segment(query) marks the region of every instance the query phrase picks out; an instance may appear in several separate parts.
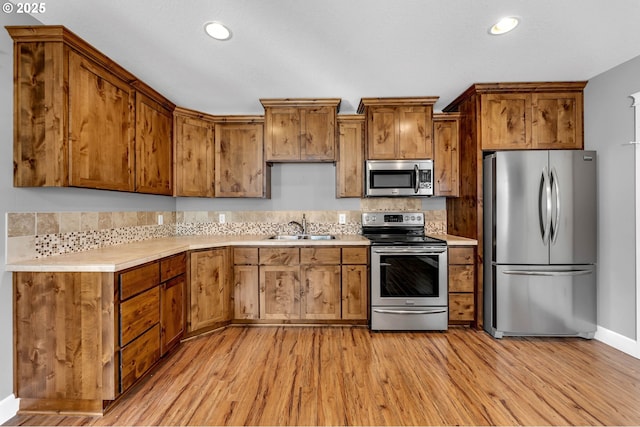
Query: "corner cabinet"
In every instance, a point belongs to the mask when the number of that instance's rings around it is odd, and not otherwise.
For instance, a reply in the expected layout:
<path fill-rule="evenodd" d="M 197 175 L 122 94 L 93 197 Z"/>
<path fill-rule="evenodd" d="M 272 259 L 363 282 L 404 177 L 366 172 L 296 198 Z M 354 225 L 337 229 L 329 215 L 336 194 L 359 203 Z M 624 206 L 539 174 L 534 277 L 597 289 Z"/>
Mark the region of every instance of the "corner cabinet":
<path fill-rule="evenodd" d="M 193 335 L 228 324 L 231 318 L 231 282 L 232 266 L 228 247 L 194 251 L 190 252 L 189 257 L 188 300 L 187 335 Z"/>
<path fill-rule="evenodd" d="M 175 185 L 174 196 L 213 197 L 215 193 L 215 185 L 214 176 L 215 168 L 214 127 L 214 120 L 207 120 L 201 113 L 177 107 L 174 112 L 174 177 Z"/>
<path fill-rule="evenodd" d="M 178 107 L 174 112 L 175 191 L 174 196 L 213 197 L 225 197 L 270 198 L 270 169 L 264 160 L 264 140 L 263 136 L 264 118 L 260 116 L 214 116 Z"/>
<path fill-rule="evenodd" d="M 415 97 L 411 98 L 362 98 L 357 113 L 366 115 L 366 133 L 367 159 L 433 159 L 433 105 L 439 97 L 428 97 L 420 98 Z"/>
<path fill-rule="evenodd" d="M 265 110 L 265 160 L 269 162 L 311 162 L 336 161 L 336 117 L 341 100 L 337 98 L 329 99 L 259 99 Z"/>
<path fill-rule="evenodd" d="M 10 27 L 6 28 L 14 41 L 14 61 L 15 65 L 14 88 L 14 187 L 68 186 L 159 194 L 171 194 L 171 121 L 169 117 L 174 105 L 107 57 L 62 26 Z M 147 109 L 149 99 L 162 108 Z M 141 179 L 136 181 L 136 171 Z"/>

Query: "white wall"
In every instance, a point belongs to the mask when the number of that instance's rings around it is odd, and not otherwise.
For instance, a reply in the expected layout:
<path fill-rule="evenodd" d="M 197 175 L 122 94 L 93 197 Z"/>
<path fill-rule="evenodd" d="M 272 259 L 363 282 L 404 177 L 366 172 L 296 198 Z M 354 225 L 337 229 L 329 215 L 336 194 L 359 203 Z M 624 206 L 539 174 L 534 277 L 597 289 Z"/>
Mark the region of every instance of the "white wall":
<path fill-rule="evenodd" d="M 585 89 L 585 149 L 598 150 L 598 243 L 598 327 L 632 340 L 637 340 L 636 322 L 635 255 L 635 175 L 634 146 L 625 144 L 634 139 L 634 110 L 630 94 L 640 91 L 640 57 L 637 57 L 591 79 Z"/>
<path fill-rule="evenodd" d="M 0 209 L 2 216 L 0 223 L 0 236 L 6 236 L 6 213 L 26 211 L 33 212 L 85 211 L 175 211 L 175 201 L 172 197 L 154 196 L 70 188 L 46 188 L 42 189 L 24 188 L 13 188 L 12 166 L 13 152 L 13 42 L 3 26 L 10 25 L 41 25 L 29 15 L 23 15 L 0 13 Z M 11 274 L 4 270 L 5 250 L 4 239 L 0 245 L 0 364 L 3 368 L 0 374 L 0 405 L 13 391 L 13 336 L 12 283 Z M 4 414 L 0 407 L 0 423 Z"/>

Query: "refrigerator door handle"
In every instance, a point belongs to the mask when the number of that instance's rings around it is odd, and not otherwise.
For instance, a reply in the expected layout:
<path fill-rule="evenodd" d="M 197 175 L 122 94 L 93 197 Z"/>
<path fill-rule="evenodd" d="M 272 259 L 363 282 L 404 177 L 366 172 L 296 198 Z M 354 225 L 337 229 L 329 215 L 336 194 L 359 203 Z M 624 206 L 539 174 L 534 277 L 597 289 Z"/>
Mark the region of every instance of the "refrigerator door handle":
<path fill-rule="evenodd" d="M 544 166 L 542 173 L 540 184 L 539 211 L 541 232 L 543 243 L 548 244 L 551 230 L 552 200 L 550 177 L 547 168 Z"/>
<path fill-rule="evenodd" d="M 592 274 L 594 270 L 528 270 L 505 270 L 502 274 L 511 275 L 534 276 L 576 276 Z"/>
<path fill-rule="evenodd" d="M 560 222 L 561 204 L 560 200 L 558 175 L 555 169 L 556 168 L 552 168 L 550 177 L 551 183 L 555 192 L 555 213 L 554 218 L 552 215 L 551 230 L 551 240 L 554 244 L 557 238 L 560 226 Z"/>

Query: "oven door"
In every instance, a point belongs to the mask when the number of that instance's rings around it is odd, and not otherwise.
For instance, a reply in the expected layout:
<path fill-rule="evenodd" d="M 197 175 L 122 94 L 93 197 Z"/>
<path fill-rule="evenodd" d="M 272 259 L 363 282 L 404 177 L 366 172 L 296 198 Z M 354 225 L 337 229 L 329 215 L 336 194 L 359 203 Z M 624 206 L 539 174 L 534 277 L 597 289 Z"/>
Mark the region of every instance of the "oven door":
<path fill-rule="evenodd" d="M 402 307 L 416 307 L 435 306 L 446 307 L 448 303 L 448 278 L 447 251 L 446 247 L 426 247 L 372 246 L 371 251 L 371 306 Z"/>

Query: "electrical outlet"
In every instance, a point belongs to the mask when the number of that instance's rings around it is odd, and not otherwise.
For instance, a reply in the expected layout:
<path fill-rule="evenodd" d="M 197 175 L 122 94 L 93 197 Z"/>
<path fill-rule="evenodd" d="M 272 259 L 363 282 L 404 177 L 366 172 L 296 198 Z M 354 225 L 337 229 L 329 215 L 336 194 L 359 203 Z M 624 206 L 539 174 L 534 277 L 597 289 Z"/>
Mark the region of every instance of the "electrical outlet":
<path fill-rule="evenodd" d="M 346 214 L 340 212 L 338 222 L 343 225 L 346 224 Z"/>
<path fill-rule="evenodd" d="M 220 213 L 219 216 L 219 223 L 226 223 L 226 215 L 224 213 Z"/>
<path fill-rule="evenodd" d="M 161 214 L 160 213 L 157 217 L 157 221 L 158 225 L 163 225 L 163 215 Z"/>

